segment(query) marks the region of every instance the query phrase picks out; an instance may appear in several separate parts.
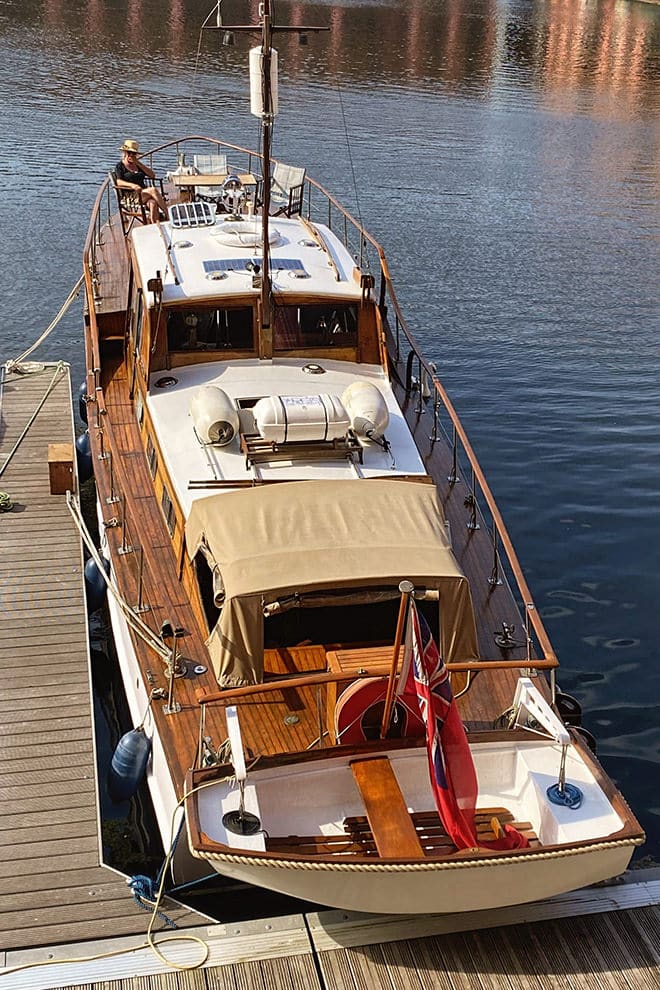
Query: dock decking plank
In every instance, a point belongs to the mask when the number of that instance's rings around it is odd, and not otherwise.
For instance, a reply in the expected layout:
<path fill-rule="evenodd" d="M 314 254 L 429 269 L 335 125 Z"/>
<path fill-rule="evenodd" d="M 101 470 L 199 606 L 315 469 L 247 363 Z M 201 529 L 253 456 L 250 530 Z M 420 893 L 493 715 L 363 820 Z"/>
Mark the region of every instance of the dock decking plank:
<path fill-rule="evenodd" d="M 3 676 L 0 715 L 0 952 L 95 938 L 144 933 L 148 916 L 135 906 L 123 877 L 100 865 L 87 631 L 80 541 L 63 496 L 49 494 L 48 443 L 74 443 L 70 378 L 66 368 L 3 473 L 2 486 L 14 501 L 14 511 L 0 514 L 0 670 Z M 41 373 L 7 376 L 5 369 L 0 399 L 3 431 L 0 435 L 0 461 L 2 465 L 52 381 L 56 366 L 47 364 Z M 168 914 L 184 927 L 201 919 L 176 905 Z"/>

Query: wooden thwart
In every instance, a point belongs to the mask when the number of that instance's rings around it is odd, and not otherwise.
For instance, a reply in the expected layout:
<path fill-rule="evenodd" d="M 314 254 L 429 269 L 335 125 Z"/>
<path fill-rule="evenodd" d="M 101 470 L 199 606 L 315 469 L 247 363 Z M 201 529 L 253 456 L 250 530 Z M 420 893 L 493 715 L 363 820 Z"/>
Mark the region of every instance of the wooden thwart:
<path fill-rule="evenodd" d="M 379 854 L 369 819 L 364 815 L 348 817 L 343 822 L 345 832 L 310 836 L 293 835 L 285 836 L 271 836 L 267 841 L 267 849 L 271 851 L 302 856 L 319 856 L 348 857 L 359 856 L 374 857 Z M 425 857 L 454 855 L 458 849 L 447 834 L 436 810 L 409 813 Z M 530 822 L 515 821 L 511 812 L 502 806 L 478 809 L 474 818 L 479 842 L 489 842 L 496 838 L 492 828 L 492 821 L 494 817 L 502 824 L 511 824 L 526 837 L 532 847 L 541 846 Z M 374 762 L 364 759 L 363 763 Z"/>
<path fill-rule="evenodd" d="M 354 761 L 350 764 L 353 775 L 364 802 L 367 817 L 379 855 L 385 858 L 422 858 L 424 853 L 414 825 L 388 758 L 385 756 Z"/>

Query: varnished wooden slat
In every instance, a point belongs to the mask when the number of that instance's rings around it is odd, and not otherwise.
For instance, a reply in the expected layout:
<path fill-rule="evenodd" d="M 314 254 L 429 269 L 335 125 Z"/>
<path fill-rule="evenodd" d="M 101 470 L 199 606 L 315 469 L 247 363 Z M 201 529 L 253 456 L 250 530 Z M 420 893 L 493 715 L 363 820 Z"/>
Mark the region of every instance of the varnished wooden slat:
<path fill-rule="evenodd" d="M 360 791 L 380 857 L 414 858 L 423 856 L 423 852 L 413 823 L 405 803 L 388 757 L 379 757 L 370 759 L 354 761 L 350 764 L 354 779 Z"/>

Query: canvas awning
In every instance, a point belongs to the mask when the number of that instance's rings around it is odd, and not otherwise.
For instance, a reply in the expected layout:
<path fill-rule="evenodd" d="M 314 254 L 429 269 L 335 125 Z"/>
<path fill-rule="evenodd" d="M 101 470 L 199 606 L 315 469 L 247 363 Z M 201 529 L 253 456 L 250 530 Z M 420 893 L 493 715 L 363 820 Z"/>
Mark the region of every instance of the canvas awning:
<path fill-rule="evenodd" d="M 442 510 L 433 485 L 389 479 L 292 482 L 217 494 L 194 501 L 186 527 L 186 543 L 191 560 L 203 546 L 209 565 L 221 575 L 225 598 L 220 617 L 207 641 L 216 675 L 222 687 L 261 682 L 263 675 L 263 607 L 284 595 L 336 589 L 397 586 L 402 579 L 440 591 L 441 647 L 445 661 L 477 658 L 476 633 L 468 584 L 451 551 Z"/>

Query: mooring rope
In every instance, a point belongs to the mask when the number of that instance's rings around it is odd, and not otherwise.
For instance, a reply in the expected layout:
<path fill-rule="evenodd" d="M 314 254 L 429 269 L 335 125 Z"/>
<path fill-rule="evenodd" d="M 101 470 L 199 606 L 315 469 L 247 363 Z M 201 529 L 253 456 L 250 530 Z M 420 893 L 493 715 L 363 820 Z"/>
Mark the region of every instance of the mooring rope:
<path fill-rule="evenodd" d="M 45 331 L 41 335 L 32 345 L 17 358 L 9 361 L 6 365 L 8 371 L 21 374 L 20 366 L 25 360 L 49 335 L 63 317 L 74 300 L 78 296 L 84 281 L 84 276 L 81 275 L 57 314 Z"/>
<path fill-rule="evenodd" d="M 59 361 L 56 366 L 54 374 L 46 391 L 20 435 L 16 441 L 4 462 L 0 468 L 0 478 L 28 432 L 41 409 L 63 375 L 67 366 L 64 362 Z M 4 367 L 8 368 L 8 365 Z"/>

